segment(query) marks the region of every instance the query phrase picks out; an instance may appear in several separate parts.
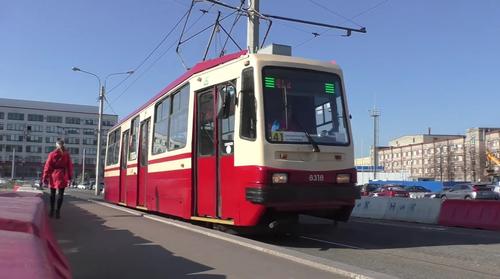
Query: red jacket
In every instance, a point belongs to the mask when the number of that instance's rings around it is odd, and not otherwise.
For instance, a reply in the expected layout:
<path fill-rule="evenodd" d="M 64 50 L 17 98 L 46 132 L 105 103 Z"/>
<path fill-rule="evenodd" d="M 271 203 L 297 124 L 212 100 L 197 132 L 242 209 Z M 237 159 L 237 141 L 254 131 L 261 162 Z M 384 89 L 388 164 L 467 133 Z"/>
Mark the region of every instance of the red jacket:
<path fill-rule="evenodd" d="M 49 184 L 49 187 L 52 188 L 59 189 L 67 187 L 69 182 L 72 178 L 73 172 L 73 165 L 69 154 L 67 151 L 63 152 L 57 149 L 50 153 L 46 162 L 43 173 L 42 180 L 45 184 Z"/>

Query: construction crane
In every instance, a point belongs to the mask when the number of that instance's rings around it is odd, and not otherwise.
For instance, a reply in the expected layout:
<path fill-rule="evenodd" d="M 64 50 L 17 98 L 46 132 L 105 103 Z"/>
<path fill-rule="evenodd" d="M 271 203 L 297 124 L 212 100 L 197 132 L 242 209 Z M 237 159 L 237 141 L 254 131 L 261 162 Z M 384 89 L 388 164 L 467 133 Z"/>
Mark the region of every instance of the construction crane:
<path fill-rule="evenodd" d="M 500 184 L 500 159 L 494 155 L 491 151 L 487 150 L 486 151 L 487 158 L 489 162 L 489 165 L 486 171 L 487 174 L 490 178 L 491 183 L 496 184 Z"/>

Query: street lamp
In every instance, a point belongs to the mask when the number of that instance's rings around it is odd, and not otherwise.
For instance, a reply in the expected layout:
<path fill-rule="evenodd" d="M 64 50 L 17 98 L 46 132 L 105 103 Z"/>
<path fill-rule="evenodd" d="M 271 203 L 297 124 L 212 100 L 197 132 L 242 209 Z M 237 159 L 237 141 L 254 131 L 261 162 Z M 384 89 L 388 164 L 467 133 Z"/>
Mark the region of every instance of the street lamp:
<path fill-rule="evenodd" d="M 95 74 L 81 69 L 73 66 L 72 70 L 75 71 L 85 73 L 96 77 L 99 83 L 99 110 L 98 119 L 97 140 L 96 177 L 95 181 L 96 185 L 95 190 L 95 195 L 99 195 L 100 179 L 101 165 L 100 161 L 101 153 L 101 145 L 102 119 L 103 111 L 105 96 L 107 79 L 112 76 L 123 75 L 129 75 L 134 73 L 134 71 L 121 72 L 108 74 L 104 79 L 104 83 L 102 86 L 101 79 L 99 76 Z"/>

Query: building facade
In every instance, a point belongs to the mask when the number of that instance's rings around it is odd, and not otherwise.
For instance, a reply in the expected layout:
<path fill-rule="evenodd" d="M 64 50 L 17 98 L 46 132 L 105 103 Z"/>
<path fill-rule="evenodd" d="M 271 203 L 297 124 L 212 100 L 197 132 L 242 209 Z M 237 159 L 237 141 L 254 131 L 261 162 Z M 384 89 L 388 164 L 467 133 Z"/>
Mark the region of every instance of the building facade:
<path fill-rule="evenodd" d="M 411 135 L 400 137 L 389 142 L 389 146 L 377 148 L 378 159 L 379 165 L 383 167 L 384 171 L 390 173 L 404 173 L 408 179 L 417 180 L 462 181 L 489 181 L 487 170 L 490 164 L 487 159 L 486 152 L 488 150 L 500 158 L 500 128 L 471 128 L 466 131 L 465 135 L 435 135 L 431 134 L 421 135 Z M 373 151 L 370 159 L 373 165 Z"/>
<path fill-rule="evenodd" d="M 97 140 L 98 106 L 91 106 L 20 100 L 0 98 L 0 177 L 11 177 L 13 160 L 14 158 L 14 178 L 39 178 L 43 169 L 43 165 L 48 155 L 55 147 L 55 143 L 58 138 L 64 139 L 65 145 L 73 160 L 75 172 L 74 177 L 79 176 L 83 169 L 83 161 L 85 156 L 85 165 L 86 177 L 94 176 L 97 153 Z M 103 115 L 103 142 L 102 154 L 105 153 L 106 134 L 109 129 L 117 123 L 118 117 L 114 115 Z"/>

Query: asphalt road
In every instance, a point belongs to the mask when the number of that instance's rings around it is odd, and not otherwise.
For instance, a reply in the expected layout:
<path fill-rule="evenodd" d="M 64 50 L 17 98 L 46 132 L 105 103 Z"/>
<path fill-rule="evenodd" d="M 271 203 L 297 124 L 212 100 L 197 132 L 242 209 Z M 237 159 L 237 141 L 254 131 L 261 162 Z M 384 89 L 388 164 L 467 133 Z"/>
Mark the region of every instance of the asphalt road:
<path fill-rule="evenodd" d="M 314 256 L 402 278 L 500 278 L 500 232 L 455 228 L 400 222 L 395 222 L 353 218 L 349 223 L 340 223 L 336 228 L 331 222 L 324 219 L 302 216 L 298 233 L 290 237 L 258 236 L 251 239 L 284 247 Z M 240 262 L 248 252 L 235 250 L 229 269 L 219 262 L 213 262 L 214 258 L 227 257 L 223 252 L 225 244 L 218 240 L 196 237 L 190 233 L 176 231 L 164 224 L 150 224 L 139 218 L 107 212 L 111 210 L 82 204 L 78 200 L 74 200 L 74 209 L 69 206 L 68 210 L 86 210 L 92 215 L 93 221 L 84 221 L 76 227 L 70 229 L 58 227 L 59 223 L 55 222 L 56 230 L 60 236 L 77 233 L 85 238 L 85 227 L 93 227 L 87 222 L 100 222 L 105 227 L 88 234 L 102 233 L 116 230 L 120 231 L 120 235 L 136 238 L 138 243 L 132 246 L 151 246 L 165 251 L 156 251 L 150 259 L 157 259 L 159 256 L 179 260 L 180 266 L 187 265 L 203 274 L 207 272 L 221 277 L 244 278 L 320 278 L 305 272 L 301 273 L 271 274 L 262 273 L 258 277 L 251 270 L 260 270 L 262 262 L 255 262 L 251 268 Z M 183 247 L 190 243 L 189 247 L 195 247 L 199 245 L 210 246 L 218 252 L 212 256 L 204 254 L 200 257 L 195 257 L 195 262 L 186 259 L 197 249 Z M 83 244 L 97 248 L 111 245 L 104 239 L 110 238 L 120 241 L 111 234 L 102 239 L 101 244 L 89 243 Z M 286 261 L 266 257 L 264 262 L 271 261 L 286 267 Z M 68 254 L 72 262 L 83 260 L 84 256 Z M 83 198 L 88 197 L 88 193 L 74 191 L 70 194 Z M 171 235 L 180 237 L 177 244 L 168 243 Z M 120 255 L 137 252 L 120 248 Z M 111 242 L 112 246 L 120 247 L 124 242 Z M 185 258 L 176 259 L 178 249 Z M 85 275 L 85 271 L 76 267 L 75 271 Z M 272 270 L 268 262 L 263 269 Z M 112 267 L 120 268 L 119 260 Z M 92 257 L 92 253 L 86 253 L 87 257 Z M 329 273 L 328 278 L 336 278 Z M 63 247 L 70 248 L 62 242 Z M 140 252 L 142 256 L 149 253 Z M 127 264 L 124 269 L 130 269 Z M 208 262 L 206 257 L 211 258 Z"/>
<path fill-rule="evenodd" d="M 338 227 L 334 227 L 331 222 L 317 218 L 302 216 L 300 231 L 297 235 L 289 238 L 258 238 L 262 241 L 297 250 L 302 252 L 402 278 L 448 278 L 452 279 L 467 278 L 500 278 L 500 232 L 443 227 L 430 225 L 353 218 L 349 223 L 340 223 Z"/>
<path fill-rule="evenodd" d="M 133 278 L 198 278 L 207 279 L 232 278 L 346 278 L 340 276 L 247 248 L 175 227 L 84 200 L 74 196 L 85 198 L 85 193 L 70 190 L 66 196 L 60 220 L 51 220 L 56 237 L 72 268 L 74 278 L 118 278 L 122 279 Z"/>

